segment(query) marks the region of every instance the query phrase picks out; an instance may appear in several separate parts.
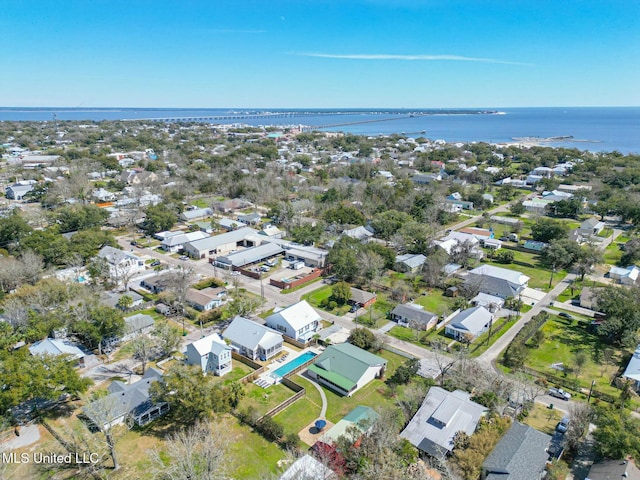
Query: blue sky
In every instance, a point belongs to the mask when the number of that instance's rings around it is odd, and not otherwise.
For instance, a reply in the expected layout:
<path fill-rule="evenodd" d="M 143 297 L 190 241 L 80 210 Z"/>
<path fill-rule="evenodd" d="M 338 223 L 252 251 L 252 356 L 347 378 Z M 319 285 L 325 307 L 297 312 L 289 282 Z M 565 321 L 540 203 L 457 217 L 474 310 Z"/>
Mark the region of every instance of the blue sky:
<path fill-rule="evenodd" d="M 325 107 L 405 107 L 640 106 L 640 2 L 629 0 L 376 0 L 360 1 L 338 0 L 224 0 L 2 0 L 0 20 L 0 106 L 247 107 Z"/>

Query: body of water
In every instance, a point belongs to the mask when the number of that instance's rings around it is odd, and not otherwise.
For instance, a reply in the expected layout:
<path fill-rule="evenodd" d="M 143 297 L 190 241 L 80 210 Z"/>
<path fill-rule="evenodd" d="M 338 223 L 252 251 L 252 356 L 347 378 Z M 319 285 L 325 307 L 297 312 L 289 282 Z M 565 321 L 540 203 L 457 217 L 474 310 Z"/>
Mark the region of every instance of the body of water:
<path fill-rule="evenodd" d="M 526 137 L 574 137 L 569 141 L 543 143 L 550 146 L 559 146 L 594 151 L 619 151 L 623 153 L 640 153 L 640 107 L 577 107 L 567 108 L 556 107 L 552 108 L 488 108 L 481 111 L 499 111 L 504 114 L 477 114 L 478 109 L 468 114 L 453 114 L 447 110 L 321 110 L 269 110 L 275 113 L 292 112 L 287 116 L 251 118 L 256 114 L 262 114 L 266 110 L 226 109 L 143 109 L 121 108 L 0 108 L 0 120 L 19 121 L 52 121 L 54 112 L 58 120 L 116 120 L 219 117 L 228 116 L 234 118 L 214 121 L 214 123 L 243 123 L 251 125 L 305 125 L 319 127 L 326 131 L 341 131 L 370 136 L 402 133 L 413 137 L 424 136 L 431 139 L 440 139 L 450 142 L 484 141 L 497 143 L 511 141 L 515 138 Z"/>

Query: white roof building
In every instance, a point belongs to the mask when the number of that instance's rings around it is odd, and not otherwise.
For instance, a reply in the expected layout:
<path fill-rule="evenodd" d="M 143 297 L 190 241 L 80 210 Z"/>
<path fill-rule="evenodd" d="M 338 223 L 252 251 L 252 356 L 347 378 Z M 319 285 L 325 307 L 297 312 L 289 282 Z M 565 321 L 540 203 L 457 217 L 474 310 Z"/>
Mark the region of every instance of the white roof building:
<path fill-rule="evenodd" d="M 311 338 L 320 327 L 322 318 L 305 300 L 303 300 L 278 311 L 274 313 L 266 318 L 266 325 L 271 328 L 287 336 L 299 341 L 306 342 Z"/>

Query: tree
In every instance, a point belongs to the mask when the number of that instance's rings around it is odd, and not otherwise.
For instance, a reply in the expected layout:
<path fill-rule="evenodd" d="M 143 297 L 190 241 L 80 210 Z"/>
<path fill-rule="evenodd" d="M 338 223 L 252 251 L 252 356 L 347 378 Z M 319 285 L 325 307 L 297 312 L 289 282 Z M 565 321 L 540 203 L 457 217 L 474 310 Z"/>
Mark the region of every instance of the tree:
<path fill-rule="evenodd" d="M 219 413 L 228 412 L 232 407 L 233 398 L 230 394 L 230 387 L 219 384 L 209 376 L 204 376 L 200 368 L 183 364 L 175 364 L 168 368 L 163 377 L 163 382 L 154 382 L 150 389 L 152 400 L 157 401 L 164 401 L 168 403 L 174 415 L 184 423 L 188 423 L 211 416 L 214 412 Z"/>
<path fill-rule="evenodd" d="M 20 244 L 21 240 L 31 233 L 32 229 L 18 212 L 21 209 L 14 209 L 10 215 L 0 218 L 0 245 L 10 251 L 14 251 L 15 247 Z"/>
<path fill-rule="evenodd" d="M 587 362 L 588 360 L 588 355 L 583 350 L 576 352 L 574 356 L 574 369 L 576 376 L 577 377 L 580 373 Z"/>
<path fill-rule="evenodd" d="M 391 377 L 387 381 L 388 384 L 392 386 L 403 385 L 409 383 L 414 375 L 416 375 L 420 367 L 420 363 L 419 359 L 412 358 L 408 360 L 403 364 L 399 366 Z"/>
<path fill-rule="evenodd" d="M 578 245 L 567 238 L 550 241 L 552 242 L 541 251 L 541 262 L 552 270 L 549 285 L 549 289 L 551 287 L 553 275 L 558 269 L 567 268 L 574 264 L 578 259 L 580 249 Z"/>
<path fill-rule="evenodd" d="M 383 270 L 385 263 L 382 257 L 376 253 L 364 250 L 358 253 L 357 258 L 359 268 L 358 269 L 358 274 L 361 279 L 369 285 L 377 278 L 380 276 Z"/>
<path fill-rule="evenodd" d="M 371 222 L 371 227 L 375 230 L 376 236 L 385 240 L 390 240 L 402 227 L 404 225 L 412 221 L 411 216 L 406 213 L 395 210 L 386 210 L 375 216 Z"/>
<path fill-rule="evenodd" d="M 595 441 L 595 448 L 597 453 L 603 457 L 619 459 L 624 458 L 629 455 L 635 458 L 639 458 L 640 452 L 640 421 L 630 416 L 625 415 L 621 415 L 614 409 L 604 408 L 597 408 L 594 422 L 598 428 L 592 434 Z"/>
<path fill-rule="evenodd" d="M 14 351 L 0 350 L 0 381 L 3 387 L 0 391 L 0 411 L 4 411 L 23 402 L 35 399 L 57 400 L 64 393 L 75 395 L 85 392 L 92 383 L 90 379 L 79 376 L 73 361 L 65 355 L 55 356 L 42 355 L 30 356 L 28 349 L 24 348 Z"/>
<path fill-rule="evenodd" d="M 361 243 L 357 240 L 344 236 L 337 241 L 330 250 L 327 259 L 327 261 L 331 267 L 331 272 L 340 280 L 350 281 L 354 279 L 357 272 L 357 253 Z"/>
<path fill-rule="evenodd" d="M 172 352 L 177 349 L 181 341 L 181 335 L 180 330 L 170 325 L 166 318 L 155 322 L 153 334 L 157 339 L 158 346 L 160 350 L 161 355 L 167 356 Z"/>
<path fill-rule="evenodd" d="M 545 217 L 541 217 L 531 227 L 532 238 L 537 241 L 548 243 L 552 241 L 566 238 L 569 230 L 567 226 L 560 221 Z"/>
<path fill-rule="evenodd" d="M 496 254 L 495 258 L 498 263 L 507 264 L 508 264 L 512 263 L 515 257 L 514 251 L 501 249 Z"/>
<path fill-rule="evenodd" d="M 628 241 L 624 244 L 624 252 L 620 260 L 619 264 L 622 266 L 626 266 L 631 265 L 640 260 L 640 238 L 635 238 Z"/>
<path fill-rule="evenodd" d="M 175 306 L 177 311 L 183 315 L 185 314 L 186 296 L 189 289 L 194 280 L 194 272 L 193 268 L 180 265 L 166 274 L 169 281 L 169 286 L 168 290 L 175 295 Z"/>
<path fill-rule="evenodd" d="M 88 308 L 85 313 L 80 309 L 75 309 L 76 317 L 71 325 L 72 331 L 83 339 L 84 343 L 90 348 L 97 348 L 100 356 L 102 353 L 103 340 L 112 337 L 117 337 L 124 331 L 125 323 L 121 312 L 113 308 L 105 306 L 93 306 Z"/>
<path fill-rule="evenodd" d="M 331 298 L 340 305 L 346 304 L 351 298 L 351 285 L 345 281 L 341 281 L 334 284 L 331 289 Z"/>
<path fill-rule="evenodd" d="M 174 226 L 178 219 L 178 215 L 174 205 L 163 203 L 147 207 L 145 211 L 145 219 L 142 225 L 143 229 L 147 235 L 152 235 L 161 231 L 169 230 Z"/>
<path fill-rule="evenodd" d="M 229 452 L 231 441 L 229 436 L 230 426 L 225 427 L 226 422 L 213 426 L 208 420 L 199 420 L 193 425 L 171 434 L 166 438 L 163 451 L 153 450 L 150 455 L 155 469 L 155 478 L 166 480 L 228 480 L 228 468 L 229 462 L 227 456 Z"/>
<path fill-rule="evenodd" d="M 365 217 L 356 207 L 349 205 L 340 205 L 326 210 L 323 218 L 330 224 L 334 223 L 344 225 L 363 225 L 365 221 Z"/>
<path fill-rule="evenodd" d="M 571 450 L 577 450 L 579 443 L 584 437 L 588 430 L 589 425 L 593 420 L 594 416 L 594 412 L 590 405 L 580 403 L 576 403 L 570 407 L 569 415 L 570 421 L 564 436 L 567 447 Z"/>
<path fill-rule="evenodd" d="M 579 249 L 575 263 L 575 268 L 580 277 L 580 281 L 584 280 L 585 275 L 594 271 L 596 265 L 601 263 L 604 261 L 602 251 L 595 246 L 590 244 L 586 244 Z"/>
<path fill-rule="evenodd" d="M 515 215 L 521 215 L 526 212 L 525 206 L 524 206 L 522 201 L 517 201 L 510 206 L 510 212 Z"/>
<path fill-rule="evenodd" d="M 606 338 L 609 342 L 619 344 L 633 346 L 637 345 L 636 338 L 636 334 L 640 326 L 640 288 L 636 287 L 626 288 L 621 288 L 613 286 L 606 286 L 594 290 L 594 302 L 598 311 L 605 313 L 608 317 L 598 327 L 598 333 Z"/>
<path fill-rule="evenodd" d="M 360 348 L 367 350 L 373 349 L 377 344 L 377 340 L 373 332 L 366 328 L 362 328 L 358 327 L 353 329 L 348 337 L 347 342 Z"/>
<path fill-rule="evenodd" d="M 462 242 L 458 241 L 452 246 L 449 257 L 449 263 L 454 263 L 460 265 L 465 268 L 469 265 L 473 257 L 472 256 L 475 246 L 470 240 L 466 240 Z"/>
<path fill-rule="evenodd" d="M 146 368 L 148 362 L 157 343 L 153 339 L 146 335 L 140 335 L 133 339 L 131 343 L 133 353 L 133 357 L 141 362 L 141 375 L 144 375 Z"/>
<path fill-rule="evenodd" d="M 121 309 L 126 311 L 127 310 L 132 306 L 134 302 L 132 297 L 129 295 L 123 295 L 118 299 L 117 306 Z"/>
<path fill-rule="evenodd" d="M 445 278 L 444 268 L 448 262 L 448 256 L 444 250 L 438 247 L 429 254 L 422 268 L 422 277 L 428 287 L 437 287 L 439 288 L 443 286 Z"/>
<path fill-rule="evenodd" d="M 578 198 L 570 198 L 570 199 L 558 201 L 550 204 L 546 207 L 550 214 L 555 217 L 562 218 L 577 218 L 582 210 L 582 200 Z"/>

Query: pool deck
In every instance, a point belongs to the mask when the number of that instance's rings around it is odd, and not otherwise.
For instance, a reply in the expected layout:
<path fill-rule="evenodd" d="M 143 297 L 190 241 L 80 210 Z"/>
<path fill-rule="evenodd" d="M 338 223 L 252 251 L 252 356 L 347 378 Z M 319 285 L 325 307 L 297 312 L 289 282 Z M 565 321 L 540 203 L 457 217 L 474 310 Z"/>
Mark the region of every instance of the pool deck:
<path fill-rule="evenodd" d="M 322 347 L 313 346 L 300 351 L 295 351 L 283 345 L 283 352 L 288 355 L 286 361 L 282 362 L 278 362 L 275 360 L 271 361 L 266 371 L 259 376 L 260 377 L 253 382 L 265 389 L 278 382 L 275 377 L 280 377 L 274 373 L 276 370 L 308 352 L 312 352 L 318 355 L 323 351 Z"/>

